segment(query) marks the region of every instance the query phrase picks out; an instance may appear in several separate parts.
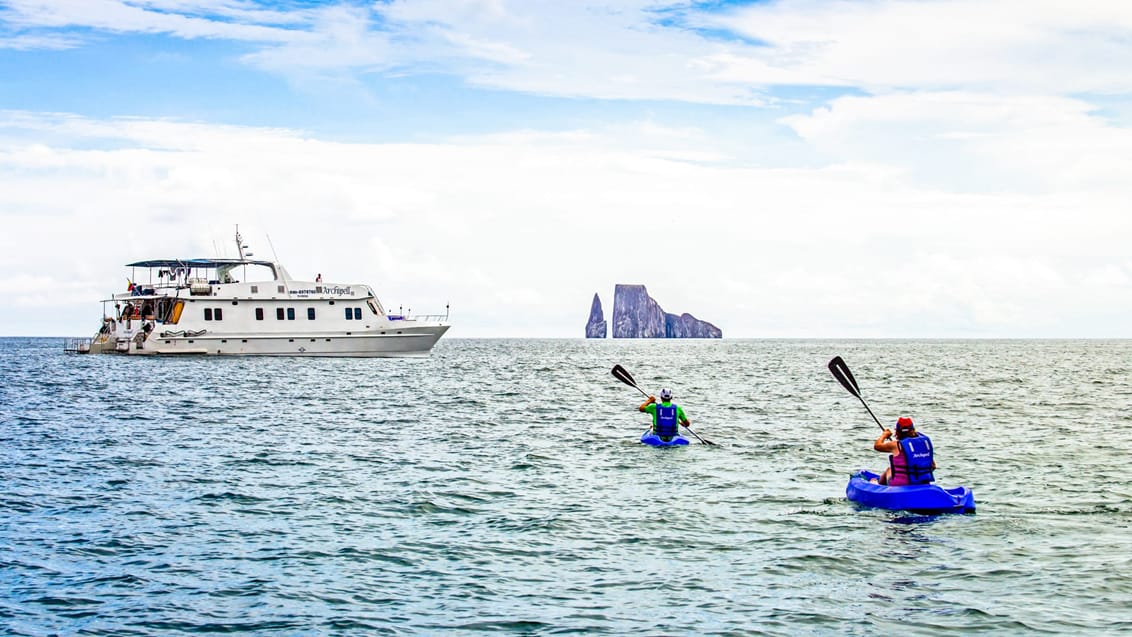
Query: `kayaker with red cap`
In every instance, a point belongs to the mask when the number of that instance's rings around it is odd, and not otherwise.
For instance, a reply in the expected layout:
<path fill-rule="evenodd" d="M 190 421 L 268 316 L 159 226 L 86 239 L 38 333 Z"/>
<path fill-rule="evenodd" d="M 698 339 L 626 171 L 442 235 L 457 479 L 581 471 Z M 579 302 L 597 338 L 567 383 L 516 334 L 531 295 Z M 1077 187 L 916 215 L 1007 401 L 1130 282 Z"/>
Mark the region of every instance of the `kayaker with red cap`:
<path fill-rule="evenodd" d="M 885 429 L 874 443 L 874 451 L 889 453 L 889 466 L 878 479 L 879 484 L 893 486 L 928 484 L 935 480 L 932 471 L 936 468 L 932 443 L 928 437 L 917 432 L 912 419 L 905 416 L 897 419 L 895 437 L 892 430 Z"/>

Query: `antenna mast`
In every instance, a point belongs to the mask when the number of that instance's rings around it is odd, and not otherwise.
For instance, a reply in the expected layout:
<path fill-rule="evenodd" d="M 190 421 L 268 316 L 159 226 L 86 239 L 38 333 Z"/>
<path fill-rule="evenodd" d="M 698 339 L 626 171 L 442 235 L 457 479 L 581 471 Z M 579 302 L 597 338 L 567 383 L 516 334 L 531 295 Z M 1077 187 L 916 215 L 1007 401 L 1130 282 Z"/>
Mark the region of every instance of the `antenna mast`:
<path fill-rule="evenodd" d="M 265 234 L 266 237 L 269 243 L 269 246 L 272 251 L 273 256 L 275 260 L 275 263 L 279 263 L 279 259 L 275 250 L 269 234 Z"/>
<path fill-rule="evenodd" d="M 237 246 L 239 260 L 243 261 L 245 259 L 244 250 L 247 247 L 243 243 L 242 237 L 239 232 L 238 228 L 238 224 L 236 224 L 236 228 L 235 239 Z"/>

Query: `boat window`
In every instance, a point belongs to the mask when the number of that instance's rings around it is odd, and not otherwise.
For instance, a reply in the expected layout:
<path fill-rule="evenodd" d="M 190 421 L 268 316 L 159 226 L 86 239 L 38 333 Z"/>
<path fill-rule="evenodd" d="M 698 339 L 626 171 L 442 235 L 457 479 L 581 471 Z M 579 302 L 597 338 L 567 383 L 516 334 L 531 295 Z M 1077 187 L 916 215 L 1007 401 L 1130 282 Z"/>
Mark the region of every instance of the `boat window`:
<path fill-rule="evenodd" d="M 252 285 L 251 288 L 251 293 L 254 294 L 258 293 L 258 286 L 256 285 Z"/>
<path fill-rule="evenodd" d="M 352 308 L 344 308 L 345 312 L 345 316 L 346 320 L 352 320 L 353 318 Z"/>
<path fill-rule="evenodd" d="M 315 318 L 315 308 L 307 308 L 307 316 L 308 320 L 314 320 Z"/>
<path fill-rule="evenodd" d="M 283 320 L 284 318 L 284 309 L 282 308 L 277 308 L 276 311 L 277 320 Z"/>
<path fill-rule="evenodd" d="M 277 286 L 278 293 L 285 293 L 285 287 L 281 285 Z"/>
<path fill-rule="evenodd" d="M 214 317 L 216 321 L 218 321 L 222 320 L 222 309 L 217 307 L 214 311 Z"/>
<path fill-rule="evenodd" d="M 211 321 L 213 320 L 213 316 L 212 309 L 210 308 L 205 308 L 204 311 L 204 320 L 207 321 Z"/>
<path fill-rule="evenodd" d="M 373 302 L 371 301 L 367 301 L 367 303 L 369 307 L 374 315 L 378 315 L 379 313 L 377 308 Z"/>
<path fill-rule="evenodd" d="M 255 308 L 255 316 L 256 320 L 264 320 L 264 312 L 263 308 Z"/>
<path fill-rule="evenodd" d="M 287 308 L 287 319 L 290 320 L 295 320 L 295 312 L 294 308 Z"/>
<path fill-rule="evenodd" d="M 354 319 L 357 320 L 361 320 L 362 318 L 361 313 L 361 309 L 360 307 L 356 307 L 354 308 L 353 309 Z"/>

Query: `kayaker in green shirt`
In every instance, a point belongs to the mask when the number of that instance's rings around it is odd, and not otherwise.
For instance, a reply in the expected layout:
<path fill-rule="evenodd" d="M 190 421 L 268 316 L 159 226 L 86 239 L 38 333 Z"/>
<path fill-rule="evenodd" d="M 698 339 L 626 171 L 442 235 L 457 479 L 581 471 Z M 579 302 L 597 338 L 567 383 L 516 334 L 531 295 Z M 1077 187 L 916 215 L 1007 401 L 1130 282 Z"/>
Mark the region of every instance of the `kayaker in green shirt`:
<path fill-rule="evenodd" d="M 650 395 L 646 401 L 639 406 L 639 411 L 653 415 L 652 432 L 662 440 L 667 441 L 679 434 L 679 425 L 688 427 L 690 423 L 681 406 L 672 403 L 672 393 L 670 389 L 662 389 L 660 393 L 660 404 L 657 403 L 656 397 Z"/>

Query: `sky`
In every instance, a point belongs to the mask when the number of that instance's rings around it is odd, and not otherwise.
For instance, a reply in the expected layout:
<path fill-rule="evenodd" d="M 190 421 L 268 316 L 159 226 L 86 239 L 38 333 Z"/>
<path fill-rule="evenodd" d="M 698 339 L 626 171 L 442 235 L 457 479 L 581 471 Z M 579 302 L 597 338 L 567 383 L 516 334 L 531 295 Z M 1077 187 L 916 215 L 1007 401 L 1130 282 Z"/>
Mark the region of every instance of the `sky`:
<path fill-rule="evenodd" d="M 234 256 L 236 226 L 257 258 L 281 261 L 295 279 L 372 285 L 385 307 L 451 315 L 450 337 L 582 337 L 595 292 L 610 319 L 616 283 L 643 284 L 666 312 L 691 314 L 721 327 L 725 338 L 1132 338 L 1132 4 L 1117 0 L 909 0 L 683 1 L 401 0 L 340 2 L 231 0 L 0 0 L 0 336 L 85 336 L 97 330 L 105 297 L 125 290 L 130 261 Z"/>

